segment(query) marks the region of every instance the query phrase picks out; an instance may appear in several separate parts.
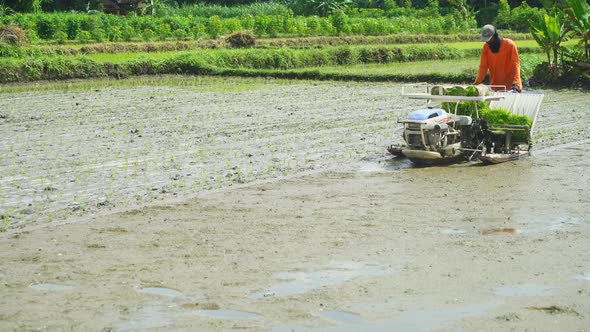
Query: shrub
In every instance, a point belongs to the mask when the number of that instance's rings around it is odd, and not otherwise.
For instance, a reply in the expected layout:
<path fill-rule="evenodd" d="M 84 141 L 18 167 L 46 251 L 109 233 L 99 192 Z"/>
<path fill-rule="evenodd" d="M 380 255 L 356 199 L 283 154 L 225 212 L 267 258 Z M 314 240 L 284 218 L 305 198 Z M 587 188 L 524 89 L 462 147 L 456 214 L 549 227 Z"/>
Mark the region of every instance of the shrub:
<path fill-rule="evenodd" d="M 66 21 L 66 32 L 68 36 L 68 39 L 72 40 L 76 40 L 81 29 L 81 22 L 79 18 L 77 17 L 69 17 Z"/>
<path fill-rule="evenodd" d="M 222 31 L 222 21 L 220 17 L 218 16 L 213 16 L 209 18 L 209 19 L 207 27 L 207 32 L 211 38 L 216 38 L 221 35 Z"/>
<path fill-rule="evenodd" d="M 520 32 L 528 32 L 530 27 L 529 20 L 536 22 L 540 22 L 543 18 L 545 13 L 545 9 L 533 8 L 528 5 L 526 1 L 523 1 L 520 6 L 513 8 L 510 19 L 510 25 L 513 30 Z"/>
<path fill-rule="evenodd" d="M 180 28 L 175 30 L 172 33 L 174 38 L 178 40 L 181 40 L 186 38 L 187 34 L 185 30 Z"/>
<path fill-rule="evenodd" d="M 268 27 L 270 24 L 270 17 L 268 16 L 256 16 L 254 20 L 254 31 L 257 36 L 261 36 L 267 33 Z"/>
<path fill-rule="evenodd" d="M 271 37 L 275 37 L 279 35 L 279 34 L 283 32 L 283 25 L 284 27 L 283 21 L 283 17 L 281 16 L 271 16 L 270 18 L 270 22 L 267 28 L 267 32 Z"/>
<path fill-rule="evenodd" d="M 92 30 L 91 34 L 93 39 L 96 41 L 102 42 L 103 41 L 106 39 L 106 34 L 104 30 L 100 28 Z"/>
<path fill-rule="evenodd" d="M 256 38 L 254 36 L 251 32 L 235 32 L 226 38 L 226 42 L 230 44 L 232 46 L 230 47 L 239 48 L 250 47 L 254 46 L 256 42 Z"/>
<path fill-rule="evenodd" d="M 52 22 L 49 18 L 44 15 L 40 15 L 42 16 L 37 17 L 36 26 L 37 35 L 42 39 L 44 39 L 48 40 L 52 39 L 56 31 L 56 29 Z"/>
<path fill-rule="evenodd" d="M 341 10 L 336 10 L 330 15 L 331 22 L 334 27 L 338 33 L 347 32 L 347 30 L 351 30 L 347 27 L 347 15 Z"/>
<path fill-rule="evenodd" d="M 142 36 L 143 40 L 148 41 L 154 40 L 155 34 L 151 29 L 148 28 L 143 30 Z"/>
<path fill-rule="evenodd" d="M 511 28 L 510 19 L 510 7 L 507 0 L 500 0 L 498 4 L 498 12 L 496 18 L 494 19 L 494 23 L 498 29 L 509 29 Z"/>
<path fill-rule="evenodd" d="M 156 33 L 157 37 L 161 40 L 164 40 L 170 36 L 172 32 L 171 33 L 171 28 L 170 24 L 164 23 L 162 23 L 156 27 Z"/>
<path fill-rule="evenodd" d="M 106 30 L 105 36 L 106 40 L 111 41 L 120 41 L 122 38 L 122 32 L 120 28 L 118 27 L 111 27 L 110 29 Z"/>
<path fill-rule="evenodd" d="M 68 34 L 62 31 L 57 31 L 54 35 L 55 40 L 59 42 L 60 43 L 64 43 L 68 38 Z"/>
<path fill-rule="evenodd" d="M 311 17 L 306 17 L 306 26 L 307 24 L 309 34 L 314 35 L 319 34 L 320 28 L 320 18 L 317 16 L 309 16 Z"/>
<path fill-rule="evenodd" d="M 228 19 L 223 20 L 222 19 L 224 32 L 230 33 L 235 32 L 241 29 L 242 29 L 240 19 L 236 18 L 230 18 Z"/>
<path fill-rule="evenodd" d="M 79 32 L 78 36 L 78 40 L 82 42 L 89 42 L 92 38 L 92 36 L 89 31 L 88 31 L 83 30 Z"/>
<path fill-rule="evenodd" d="M 198 24 L 192 27 L 190 32 L 192 36 L 196 39 L 201 39 L 207 37 L 206 28 L 204 24 Z"/>
<path fill-rule="evenodd" d="M 339 47 L 334 50 L 332 54 L 334 59 L 334 63 L 338 64 L 339 65 L 346 65 L 355 64 L 356 62 L 355 55 L 351 49 L 352 48 L 348 47 L 342 46 L 344 47 Z"/>

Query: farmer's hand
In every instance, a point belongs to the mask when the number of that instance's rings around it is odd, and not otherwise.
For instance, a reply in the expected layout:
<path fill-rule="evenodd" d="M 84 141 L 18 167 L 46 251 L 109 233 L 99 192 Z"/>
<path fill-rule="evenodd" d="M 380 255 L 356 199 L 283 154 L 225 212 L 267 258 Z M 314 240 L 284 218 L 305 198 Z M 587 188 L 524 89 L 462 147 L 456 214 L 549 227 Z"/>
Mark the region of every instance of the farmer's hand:
<path fill-rule="evenodd" d="M 521 93 L 521 89 L 519 89 L 519 87 L 517 83 L 514 83 L 512 86 L 512 91 L 515 92 Z"/>

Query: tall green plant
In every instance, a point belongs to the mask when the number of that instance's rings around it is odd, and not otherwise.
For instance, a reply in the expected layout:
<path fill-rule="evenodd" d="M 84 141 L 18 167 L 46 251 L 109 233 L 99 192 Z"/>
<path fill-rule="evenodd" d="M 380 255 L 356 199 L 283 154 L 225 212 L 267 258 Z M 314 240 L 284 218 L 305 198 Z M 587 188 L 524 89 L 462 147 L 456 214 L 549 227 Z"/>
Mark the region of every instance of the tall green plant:
<path fill-rule="evenodd" d="M 577 34 L 581 37 L 581 43 L 583 44 L 584 52 L 584 57 L 586 61 L 590 60 L 590 8 L 586 2 L 582 0 L 567 0 L 570 8 L 565 11 L 566 14 L 569 19 L 567 23 L 570 29 L 571 29 Z"/>
<path fill-rule="evenodd" d="M 352 0 L 314 0 L 312 1 L 315 5 L 319 15 L 325 17 L 326 17 L 336 10 L 342 10 L 346 9 L 348 5 L 352 4 Z"/>
<path fill-rule="evenodd" d="M 42 0 L 32 0 L 32 11 L 35 13 L 40 13 L 42 12 L 42 8 L 41 6 Z"/>
<path fill-rule="evenodd" d="M 567 39 L 567 35 L 568 31 L 565 24 L 561 18 L 560 12 L 556 10 L 552 15 L 545 14 L 542 21 L 538 22 L 529 21 L 531 28 L 531 33 L 533 37 L 539 45 L 545 51 L 550 67 L 555 70 L 558 68 L 558 52 L 562 42 Z"/>
<path fill-rule="evenodd" d="M 168 7 L 168 0 L 148 0 L 147 3 L 142 9 L 141 13 L 144 15 L 148 14 L 154 16 L 164 14 L 162 13 L 161 13 L 164 9 Z"/>
<path fill-rule="evenodd" d="M 4 4 L 4 2 L 0 2 L 0 16 L 10 15 L 14 14 L 14 11 L 9 7 Z"/>
<path fill-rule="evenodd" d="M 510 24 L 511 18 L 511 10 L 507 0 L 500 0 L 498 4 L 498 13 L 494 21 L 496 25 L 496 27 L 503 29 L 507 29 L 511 28 Z"/>

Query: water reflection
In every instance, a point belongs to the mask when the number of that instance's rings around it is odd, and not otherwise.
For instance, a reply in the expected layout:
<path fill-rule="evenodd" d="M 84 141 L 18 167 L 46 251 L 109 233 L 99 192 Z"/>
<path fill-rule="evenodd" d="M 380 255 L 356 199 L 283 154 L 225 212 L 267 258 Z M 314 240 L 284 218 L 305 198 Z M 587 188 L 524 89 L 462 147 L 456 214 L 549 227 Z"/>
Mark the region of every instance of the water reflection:
<path fill-rule="evenodd" d="M 332 264 L 326 269 L 321 271 L 303 272 L 281 272 L 273 275 L 275 279 L 288 281 L 272 286 L 261 292 L 254 293 L 250 297 L 256 299 L 267 297 L 287 296 L 300 294 L 324 287 L 332 286 L 343 283 L 358 277 L 368 277 L 377 276 L 389 273 L 393 273 L 393 269 L 382 265 L 356 262 L 341 262 Z"/>

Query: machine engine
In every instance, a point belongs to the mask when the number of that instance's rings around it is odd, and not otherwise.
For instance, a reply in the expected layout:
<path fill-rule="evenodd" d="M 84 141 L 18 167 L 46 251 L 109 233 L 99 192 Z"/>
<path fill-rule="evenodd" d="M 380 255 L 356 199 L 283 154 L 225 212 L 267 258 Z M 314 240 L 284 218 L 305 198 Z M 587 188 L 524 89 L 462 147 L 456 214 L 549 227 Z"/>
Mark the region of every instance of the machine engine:
<path fill-rule="evenodd" d="M 449 128 L 448 123 L 453 122 L 453 117 L 442 109 L 423 109 L 412 112 L 404 122 L 404 138 L 408 146 L 412 148 L 433 151 L 437 151 L 445 147 L 449 144 Z"/>

